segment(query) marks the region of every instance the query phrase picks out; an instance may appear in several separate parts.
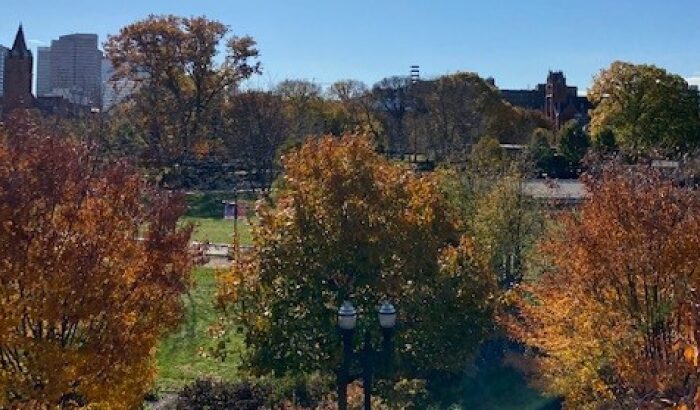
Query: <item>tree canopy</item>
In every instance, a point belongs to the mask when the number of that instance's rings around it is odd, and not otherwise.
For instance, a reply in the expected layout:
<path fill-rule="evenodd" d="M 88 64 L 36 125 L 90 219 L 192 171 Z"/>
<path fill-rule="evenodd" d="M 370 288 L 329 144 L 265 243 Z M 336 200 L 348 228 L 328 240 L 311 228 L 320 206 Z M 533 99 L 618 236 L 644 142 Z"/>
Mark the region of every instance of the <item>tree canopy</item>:
<path fill-rule="evenodd" d="M 557 139 L 557 147 L 560 154 L 567 160 L 570 167 L 578 167 L 585 156 L 590 145 L 589 136 L 581 125 L 575 120 L 571 120 L 565 124 L 559 131 Z"/>
<path fill-rule="evenodd" d="M 495 288 L 494 276 L 469 239 L 460 235 L 459 218 L 440 191 L 437 176 L 419 176 L 375 153 L 369 140 L 361 136 L 347 135 L 339 139 L 330 137 L 308 140 L 302 147 L 283 156 L 283 173 L 272 205 L 262 204 L 259 209 L 260 223 L 254 234 L 255 252 L 245 264 L 239 258 L 230 272 L 221 277 L 219 297 L 243 326 L 250 352 L 249 363 L 260 372 L 294 373 L 315 370 L 331 371 L 337 363 L 336 310 L 343 300 L 352 300 L 360 312 L 359 329 L 376 326 L 376 307 L 384 298 L 392 301 L 399 311 L 400 330 L 397 345 L 402 371 L 418 375 L 434 370 L 459 372 L 491 328 L 490 316 Z"/>
<path fill-rule="evenodd" d="M 154 380 L 153 351 L 161 337 L 179 323 L 182 310 L 182 295 L 189 287 L 191 262 L 188 249 L 190 229 L 177 229 L 177 220 L 184 209 L 183 203 L 171 195 L 150 189 L 127 163 L 103 165 L 93 157 L 87 147 L 64 136 L 54 136 L 30 123 L 24 123 L 10 129 L 0 145 L 0 407 L 52 408 L 69 403 L 99 406 L 112 409 L 129 409 L 138 406 Z M 138 240 L 140 230 L 145 226 L 142 240 Z"/>
<path fill-rule="evenodd" d="M 230 29 L 223 23 L 203 17 L 184 18 L 171 15 L 160 16 L 152 15 L 146 19 L 127 25 L 116 35 L 110 36 L 105 45 L 105 53 L 115 68 L 114 81 L 126 80 L 136 84 L 124 121 L 137 124 L 140 131 L 146 134 L 144 138 L 147 144 L 147 160 L 161 162 L 185 158 L 194 155 L 196 149 L 205 150 L 213 144 L 214 130 L 219 122 L 221 100 L 225 94 L 232 92 L 244 80 L 261 71 L 260 63 L 255 60 L 259 54 L 251 37 L 228 36 Z M 225 48 L 222 63 L 216 58 L 223 41 Z"/>
<path fill-rule="evenodd" d="M 613 133 L 617 144 L 624 152 L 634 155 L 659 155 L 676 157 L 696 147 L 700 141 L 700 123 L 698 93 L 690 88 L 684 78 L 652 65 L 638 65 L 617 61 L 597 75 L 587 97 L 595 107 L 591 112 L 590 133 L 595 138 L 609 128 Z"/>
<path fill-rule="evenodd" d="M 517 317 L 509 322 L 516 337 L 534 350 L 542 385 L 551 393 L 564 396 L 569 407 L 580 408 L 655 408 L 664 404 L 679 404 L 696 394 L 697 355 L 698 319 L 700 248 L 700 198 L 692 188 L 679 186 L 653 169 L 632 169 L 608 164 L 595 179 L 589 176 L 586 181 L 591 195 L 579 212 L 564 215 L 555 229 L 541 244 L 544 273 L 521 288 Z"/>

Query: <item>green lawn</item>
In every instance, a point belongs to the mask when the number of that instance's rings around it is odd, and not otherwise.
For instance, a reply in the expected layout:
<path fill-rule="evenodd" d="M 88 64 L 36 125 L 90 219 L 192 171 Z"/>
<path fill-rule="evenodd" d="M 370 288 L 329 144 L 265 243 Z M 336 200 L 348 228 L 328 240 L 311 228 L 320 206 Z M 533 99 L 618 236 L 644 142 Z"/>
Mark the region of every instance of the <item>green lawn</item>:
<path fill-rule="evenodd" d="M 498 410 L 528 410 L 559 409 L 560 406 L 555 398 L 547 397 L 540 392 L 530 387 L 524 377 L 518 370 L 506 365 L 487 365 L 482 367 L 474 377 L 466 377 L 458 388 L 460 396 L 459 404 L 452 408 L 467 409 Z"/>
<path fill-rule="evenodd" d="M 229 244 L 232 243 L 234 228 L 234 221 L 230 220 L 209 218 L 200 218 L 186 216 L 180 219 L 182 223 L 192 222 L 195 226 L 192 238 L 193 241 Z M 250 227 L 248 220 L 239 218 L 238 223 L 239 236 L 241 245 L 249 245 L 252 243 Z"/>
<path fill-rule="evenodd" d="M 229 194 L 215 193 L 200 193 L 198 194 L 190 194 L 185 197 L 188 207 L 186 214 L 181 220 L 182 223 L 190 222 L 195 224 L 195 230 L 193 234 L 192 240 L 200 242 L 222 243 L 227 244 L 232 243 L 234 228 L 234 221 L 223 219 L 223 207 L 222 200 L 233 200 L 233 193 Z M 239 218 L 238 224 L 240 243 L 243 245 L 251 245 L 250 223 L 246 218 Z M 244 204 L 250 213 L 254 207 L 254 200 L 239 198 L 239 203 Z"/>
<path fill-rule="evenodd" d="M 204 218 L 219 219 L 223 217 L 223 205 L 222 201 L 233 201 L 235 197 L 233 193 L 228 194 L 222 193 L 199 193 L 195 194 L 188 194 L 184 197 L 188 207 L 186 216 L 200 218 Z M 246 205 L 249 210 L 253 209 L 256 198 L 252 198 L 244 195 L 239 195 L 238 202 Z"/>
<path fill-rule="evenodd" d="M 214 338 L 209 334 L 210 326 L 217 323 L 218 313 L 214 307 L 213 302 L 216 290 L 215 273 L 213 269 L 199 268 L 194 271 L 196 286 L 185 300 L 186 306 L 185 317 L 181 329 L 168 337 L 161 343 L 157 356 L 159 375 L 157 381 L 157 388 L 162 391 L 175 391 L 197 379 L 209 377 L 228 379 L 233 379 L 237 378 L 238 355 L 229 355 L 225 361 L 212 356 L 212 350 L 217 347 L 221 339 Z M 227 349 L 230 352 L 242 352 L 243 344 L 239 336 L 234 334 Z"/>

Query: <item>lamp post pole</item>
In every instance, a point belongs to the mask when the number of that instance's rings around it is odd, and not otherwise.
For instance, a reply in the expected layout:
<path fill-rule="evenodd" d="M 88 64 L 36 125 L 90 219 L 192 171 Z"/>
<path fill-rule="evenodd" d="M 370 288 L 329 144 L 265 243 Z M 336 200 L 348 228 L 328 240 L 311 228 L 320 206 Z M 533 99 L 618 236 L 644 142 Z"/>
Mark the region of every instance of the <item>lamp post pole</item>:
<path fill-rule="evenodd" d="M 347 388 L 350 368 L 350 362 L 352 354 L 352 341 L 354 330 L 341 330 L 343 341 L 343 355 L 338 377 L 338 392 L 339 410 L 347 410 Z"/>
<path fill-rule="evenodd" d="M 369 330 L 367 330 L 364 337 L 364 342 L 362 358 L 364 362 L 363 365 L 363 375 L 364 409 L 369 410 L 371 409 L 372 379 L 373 373 L 373 357 L 375 353 L 372 348 L 371 343 Z"/>
<path fill-rule="evenodd" d="M 378 312 L 378 317 L 383 336 L 382 349 L 377 352 L 372 346 L 370 333 L 368 329 L 364 335 L 363 346 L 361 352 L 355 353 L 353 347 L 354 331 L 357 320 L 357 312 L 350 302 L 344 301 L 338 311 L 338 327 L 342 338 L 343 350 L 342 360 L 338 373 L 337 383 L 338 391 L 338 410 L 347 410 L 347 387 L 349 383 L 360 378 L 363 382 L 364 400 L 364 410 L 371 410 L 371 401 L 374 365 L 375 360 L 379 359 L 385 363 L 390 362 L 393 352 L 393 347 L 391 341 L 396 320 L 396 309 L 388 302 L 384 302 Z M 362 371 L 356 374 L 352 374 L 352 365 L 354 358 L 358 361 Z"/>

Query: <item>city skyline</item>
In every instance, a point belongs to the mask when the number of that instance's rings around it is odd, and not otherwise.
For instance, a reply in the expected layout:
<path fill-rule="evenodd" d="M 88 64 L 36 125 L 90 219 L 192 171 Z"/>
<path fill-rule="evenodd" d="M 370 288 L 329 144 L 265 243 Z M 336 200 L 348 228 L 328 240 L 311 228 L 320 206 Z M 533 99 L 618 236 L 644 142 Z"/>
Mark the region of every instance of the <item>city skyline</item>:
<path fill-rule="evenodd" d="M 256 3 L 203 1 L 196 4 L 172 4 L 159 0 L 146 4 L 129 0 L 116 9 L 104 4 L 83 1 L 71 2 L 70 10 L 42 0 L 4 6 L 4 21 L 0 27 L 0 44 L 7 45 L 20 21 L 25 24 L 29 46 L 36 55 L 36 46 L 46 46 L 52 38 L 71 33 L 97 33 L 101 43 L 120 28 L 149 14 L 205 15 L 230 25 L 234 35 L 250 34 L 258 41 L 265 74 L 249 81 L 250 86 L 263 88 L 287 78 L 306 78 L 326 85 L 338 79 L 355 78 L 371 84 L 386 76 L 407 74 L 411 64 L 419 64 L 424 77 L 460 71 L 473 71 L 484 77 L 493 77 L 500 88 L 532 88 L 544 78 L 549 70 L 563 70 L 571 83 L 585 90 L 597 72 L 615 60 L 654 64 L 688 78 L 697 77 L 700 72 L 700 52 L 693 47 L 700 39 L 693 16 L 700 5 L 684 0 L 662 5 L 652 1 L 622 1 L 611 4 L 600 0 L 579 4 L 565 4 L 540 0 L 526 3 L 510 1 L 496 7 L 476 2 L 464 4 L 448 0 L 434 6 L 419 2 L 406 2 L 403 7 L 382 3 L 377 4 L 361 1 L 341 6 L 309 1 L 297 2 L 293 5 L 270 1 Z M 660 30 L 647 30 L 650 25 Z"/>

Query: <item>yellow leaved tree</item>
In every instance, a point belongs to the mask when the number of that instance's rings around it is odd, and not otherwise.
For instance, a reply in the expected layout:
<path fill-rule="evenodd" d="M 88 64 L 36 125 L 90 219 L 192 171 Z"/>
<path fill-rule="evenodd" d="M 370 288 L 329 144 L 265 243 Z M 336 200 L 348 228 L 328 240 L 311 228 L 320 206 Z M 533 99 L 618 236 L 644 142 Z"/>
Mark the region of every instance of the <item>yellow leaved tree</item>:
<path fill-rule="evenodd" d="M 608 165 L 595 177 L 588 177 L 586 182 L 591 195 L 580 211 L 563 216 L 555 232 L 540 245 L 546 272 L 520 288 L 514 316 L 505 320 L 515 337 L 534 349 L 541 385 L 551 393 L 564 396 L 569 408 L 650 408 L 669 407 L 692 401 L 697 389 L 697 348 L 700 337 L 700 198 L 696 190 L 664 177 L 657 170 Z"/>

